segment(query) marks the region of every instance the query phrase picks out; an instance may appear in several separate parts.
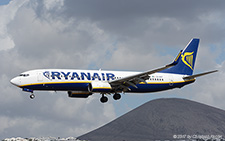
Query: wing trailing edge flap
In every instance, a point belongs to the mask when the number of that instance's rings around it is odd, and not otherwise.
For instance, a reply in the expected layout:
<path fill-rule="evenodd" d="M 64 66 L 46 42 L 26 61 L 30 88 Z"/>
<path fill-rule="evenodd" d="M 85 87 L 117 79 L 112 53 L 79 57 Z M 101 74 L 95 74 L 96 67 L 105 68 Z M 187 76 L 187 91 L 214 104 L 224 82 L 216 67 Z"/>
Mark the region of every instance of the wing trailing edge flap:
<path fill-rule="evenodd" d="M 180 55 L 182 51 L 183 50 L 181 50 L 177 57 L 175 59 L 172 63 L 160 68 L 152 70 L 149 70 L 144 72 L 129 76 L 119 79 L 110 81 L 109 83 L 114 89 L 118 89 L 120 88 L 124 89 L 125 87 L 128 88 L 130 86 L 132 86 L 136 88 L 138 87 L 136 85 L 141 82 L 145 82 L 143 83 L 147 84 L 146 80 L 149 79 L 150 76 L 149 75 L 156 73 L 176 65 L 179 59 L 180 59 Z"/>
<path fill-rule="evenodd" d="M 215 70 L 211 71 L 202 73 L 189 76 L 185 77 L 182 78 L 185 80 L 190 79 L 194 79 L 194 78 L 198 77 L 209 74 L 216 72 L 218 72 L 218 70 Z"/>

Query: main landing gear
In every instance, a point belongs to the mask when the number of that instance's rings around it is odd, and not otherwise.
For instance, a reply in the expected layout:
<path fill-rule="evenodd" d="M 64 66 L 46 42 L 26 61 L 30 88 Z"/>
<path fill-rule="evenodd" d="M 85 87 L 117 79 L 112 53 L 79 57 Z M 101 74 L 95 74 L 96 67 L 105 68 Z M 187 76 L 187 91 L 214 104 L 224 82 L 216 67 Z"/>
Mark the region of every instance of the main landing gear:
<path fill-rule="evenodd" d="M 102 96 L 100 99 L 100 100 L 102 103 L 106 103 L 108 100 L 108 99 L 103 93 Z M 119 100 L 121 97 L 121 95 L 117 93 L 116 92 L 113 96 L 114 101 L 115 100 Z"/>
<path fill-rule="evenodd" d="M 102 96 L 100 100 L 102 103 L 106 103 L 108 100 L 109 99 L 105 96 L 104 95 L 103 93 Z"/>
<path fill-rule="evenodd" d="M 121 95 L 117 93 L 116 92 L 113 96 L 114 101 L 115 100 L 119 100 L 121 97 Z"/>

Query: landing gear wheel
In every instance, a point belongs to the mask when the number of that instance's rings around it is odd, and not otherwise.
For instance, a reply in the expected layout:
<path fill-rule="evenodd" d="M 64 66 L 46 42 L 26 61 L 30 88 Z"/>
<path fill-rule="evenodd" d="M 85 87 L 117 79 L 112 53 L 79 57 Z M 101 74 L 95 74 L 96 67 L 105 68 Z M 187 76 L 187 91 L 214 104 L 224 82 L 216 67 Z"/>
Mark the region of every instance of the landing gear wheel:
<path fill-rule="evenodd" d="M 32 93 L 30 96 L 31 99 L 34 99 L 35 97 L 34 93 L 33 95 Z"/>
<path fill-rule="evenodd" d="M 116 93 L 116 94 L 113 95 L 113 99 L 115 100 L 119 100 L 121 97 L 121 95 Z"/>
<path fill-rule="evenodd" d="M 100 100 L 103 104 L 104 103 L 108 101 L 108 98 L 106 96 L 102 96 Z"/>

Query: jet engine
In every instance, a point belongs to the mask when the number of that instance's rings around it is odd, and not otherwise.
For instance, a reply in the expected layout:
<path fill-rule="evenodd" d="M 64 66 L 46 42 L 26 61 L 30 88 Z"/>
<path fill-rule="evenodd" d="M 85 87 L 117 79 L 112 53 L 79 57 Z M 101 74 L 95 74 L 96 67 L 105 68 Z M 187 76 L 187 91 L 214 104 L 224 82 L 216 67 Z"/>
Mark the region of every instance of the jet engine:
<path fill-rule="evenodd" d="M 89 91 L 92 92 L 106 93 L 111 91 L 112 87 L 111 86 L 108 82 L 94 81 L 90 83 L 89 86 Z"/>
<path fill-rule="evenodd" d="M 68 91 L 68 97 L 75 98 L 86 98 L 91 95 L 92 95 L 92 92 L 86 91 Z"/>

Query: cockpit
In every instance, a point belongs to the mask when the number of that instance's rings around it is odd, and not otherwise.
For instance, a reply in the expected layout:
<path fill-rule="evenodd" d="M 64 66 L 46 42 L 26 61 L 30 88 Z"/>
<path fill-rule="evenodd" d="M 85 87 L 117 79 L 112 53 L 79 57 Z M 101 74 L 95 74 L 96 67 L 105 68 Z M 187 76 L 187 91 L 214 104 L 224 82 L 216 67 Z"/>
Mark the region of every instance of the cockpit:
<path fill-rule="evenodd" d="M 21 74 L 18 76 L 21 76 L 26 77 L 30 75 L 28 74 Z"/>

